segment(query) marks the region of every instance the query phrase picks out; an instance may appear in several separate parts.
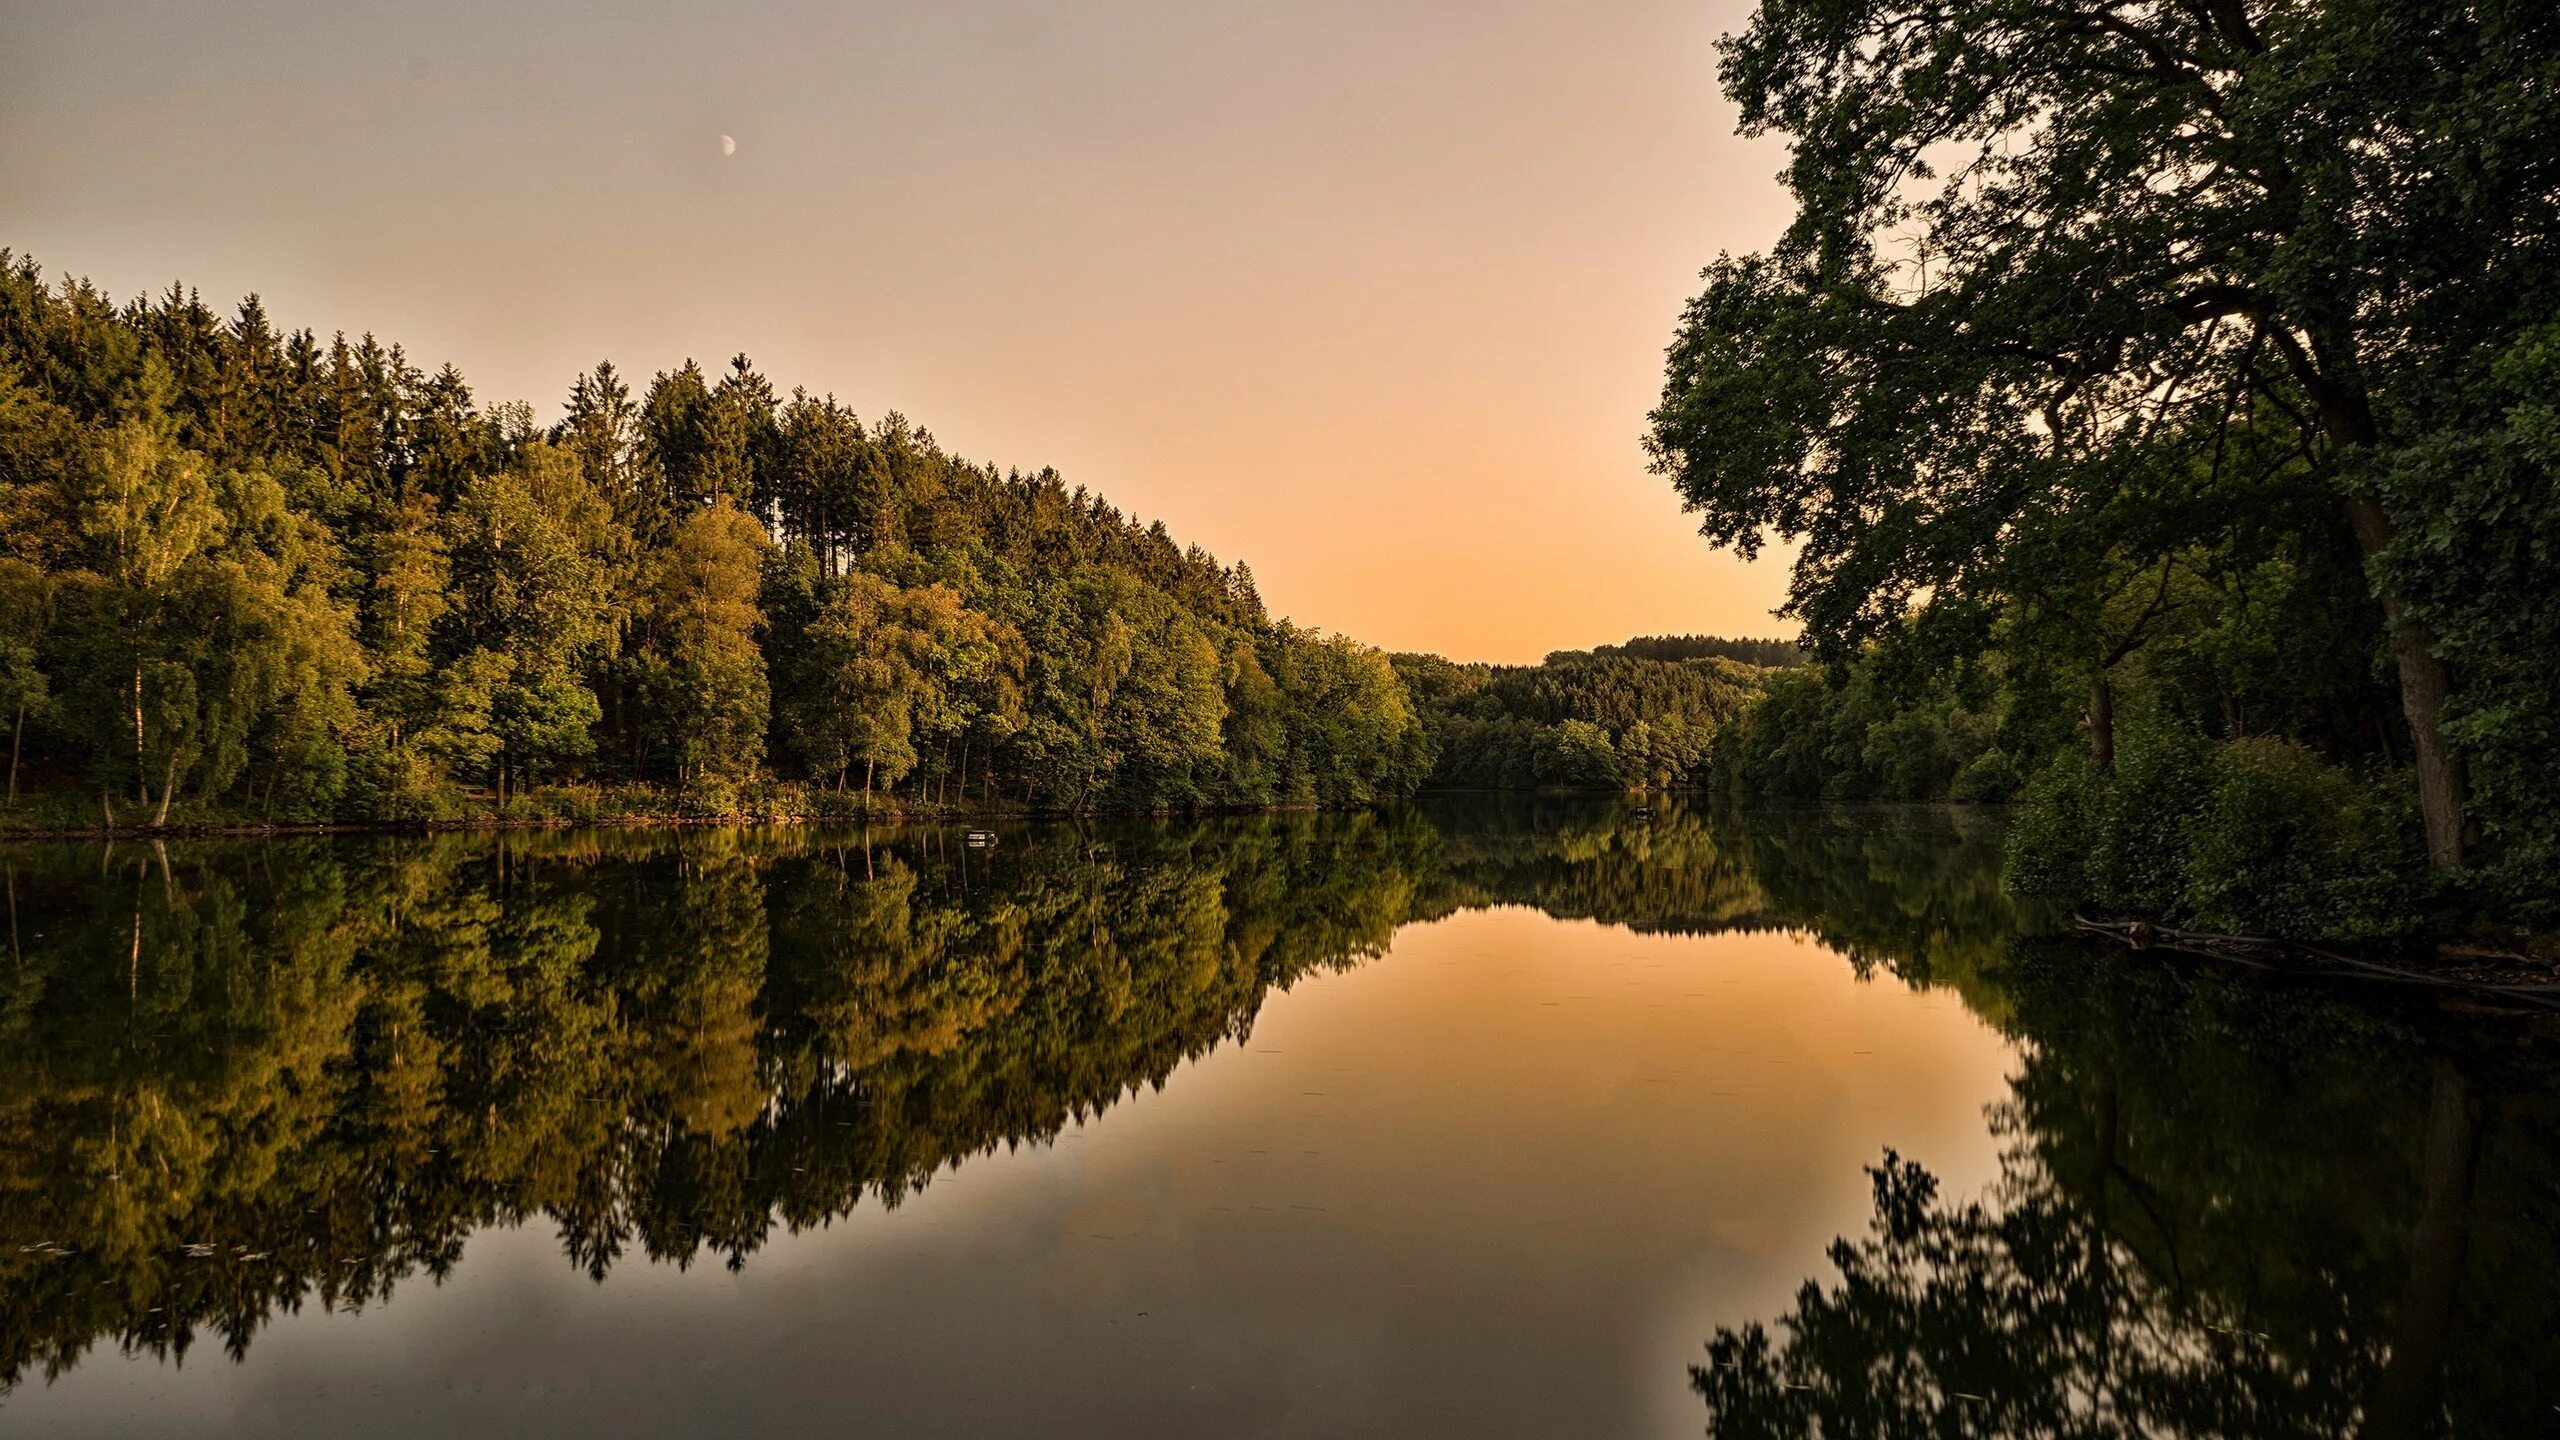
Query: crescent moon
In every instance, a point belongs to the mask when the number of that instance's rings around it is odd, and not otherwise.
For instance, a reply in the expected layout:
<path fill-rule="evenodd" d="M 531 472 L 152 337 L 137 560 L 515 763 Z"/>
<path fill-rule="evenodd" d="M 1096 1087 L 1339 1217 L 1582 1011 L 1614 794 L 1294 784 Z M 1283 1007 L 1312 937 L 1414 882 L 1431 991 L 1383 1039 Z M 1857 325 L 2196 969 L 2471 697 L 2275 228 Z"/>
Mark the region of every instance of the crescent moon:
<path fill-rule="evenodd" d="M 733 156 L 736 152 L 737 144 L 733 136 L 724 133 L 720 138 L 722 154 L 726 156 Z"/>

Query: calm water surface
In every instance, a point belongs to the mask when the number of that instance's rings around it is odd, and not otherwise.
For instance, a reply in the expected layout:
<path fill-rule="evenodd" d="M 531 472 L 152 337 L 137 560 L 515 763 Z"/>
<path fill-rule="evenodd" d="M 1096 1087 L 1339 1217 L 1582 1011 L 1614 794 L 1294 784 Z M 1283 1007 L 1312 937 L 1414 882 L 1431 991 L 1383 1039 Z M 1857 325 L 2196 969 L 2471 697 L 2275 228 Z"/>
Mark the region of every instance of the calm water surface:
<path fill-rule="evenodd" d="M 2087 1435 L 2544 1435 L 2560 1414 L 2560 1090 L 2546 1041 L 2521 1026 L 2098 951 L 2045 935 L 1998 892 L 1996 818 L 1944 811 L 1720 813 L 1545 802 L 1185 824 L 1011 827 L 990 851 L 938 830 L 581 833 L 4 848 L 11 933 L 0 975 L 0 1432 L 12 1435 Z"/>

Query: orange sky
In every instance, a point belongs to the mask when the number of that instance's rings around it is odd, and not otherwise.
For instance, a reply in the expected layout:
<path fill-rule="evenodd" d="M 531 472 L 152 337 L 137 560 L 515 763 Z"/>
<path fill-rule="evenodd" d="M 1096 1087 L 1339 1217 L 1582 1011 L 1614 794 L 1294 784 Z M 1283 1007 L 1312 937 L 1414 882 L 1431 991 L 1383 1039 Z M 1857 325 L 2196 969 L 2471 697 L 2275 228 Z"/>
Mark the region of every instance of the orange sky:
<path fill-rule="evenodd" d="M 833 391 L 866 416 L 900 408 L 967 457 L 1061 471 L 1225 557 L 1249 559 L 1276 611 L 1389 647 L 1504 661 L 1651 632 L 1793 633 L 1767 614 L 1784 589 L 1778 563 L 1744 566 L 1700 541 L 1638 443 L 1677 309 L 1716 252 L 1764 247 L 1785 219 L 1775 143 L 1739 140 L 1714 82 L 1713 40 L 1748 14 L 1743 0 L 1613 0 L 1596 6 L 1477 0 L 939 0 L 930 4 L 497 2 L 399 6 L 270 0 L 224 5 L 90 0 L 0 13 L 0 243 L 125 294 L 183 278 L 223 304 L 254 288 L 282 323 L 381 332 L 426 364 L 457 362 L 485 400 L 526 398 L 551 415 L 575 372 L 603 356 L 634 374 L 745 351 L 781 385 Z"/>

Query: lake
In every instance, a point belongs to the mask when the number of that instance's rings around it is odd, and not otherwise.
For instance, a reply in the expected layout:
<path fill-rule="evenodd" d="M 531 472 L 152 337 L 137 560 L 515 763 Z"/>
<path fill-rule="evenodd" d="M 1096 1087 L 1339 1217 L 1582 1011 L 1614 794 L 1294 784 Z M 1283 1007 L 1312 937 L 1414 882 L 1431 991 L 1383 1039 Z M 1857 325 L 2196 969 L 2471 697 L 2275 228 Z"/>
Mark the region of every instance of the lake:
<path fill-rule="evenodd" d="M 590 831 L 0 846 L 10 923 L 0 1017 L 0 1431 L 13 1435 L 847 1436 L 2541 1435 L 2560 1415 L 2560 1066 L 2532 1024 L 2087 945 L 2002 896 L 1997 814 L 1933 809 L 1771 811 L 1522 798 L 1357 815 L 1004 826 L 988 848 L 949 828 Z"/>

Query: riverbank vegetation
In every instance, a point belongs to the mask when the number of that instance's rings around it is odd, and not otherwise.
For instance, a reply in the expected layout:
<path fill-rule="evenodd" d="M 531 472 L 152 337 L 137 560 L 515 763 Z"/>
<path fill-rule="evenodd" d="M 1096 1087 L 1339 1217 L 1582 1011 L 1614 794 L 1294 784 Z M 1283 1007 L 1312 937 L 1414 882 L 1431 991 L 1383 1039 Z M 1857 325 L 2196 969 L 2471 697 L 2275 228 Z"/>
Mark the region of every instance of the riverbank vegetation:
<path fill-rule="evenodd" d="M 2551 929 L 2560 915 L 2560 293 L 2560 13 L 2534 4 L 2063 5 L 1765 2 L 1724 54 L 1723 79 L 1750 132 L 1785 137 L 1796 220 L 1770 252 L 1718 258 L 1680 324 L 1649 438 L 1653 456 L 1716 541 L 1751 555 L 1773 534 L 1797 547 L 1789 606 L 1825 670 L 1785 676 L 1717 745 L 1719 779 L 1766 793 L 2023 798 L 2012 883 L 2218 928 L 2358 940 L 2495 921 Z"/>
<path fill-rule="evenodd" d="M 960 460 L 895 412 L 866 423 L 831 396 L 780 392 L 742 355 L 714 373 L 689 361 L 635 386 L 606 362 L 575 379 L 556 424 L 520 403 L 483 404 L 452 366 L 428 373 L 394 344 L 277 330 L 254 295 L 225 318 L 184 289 L 125 304 L 0 251 L 0 724 L 8 728 L 8 822 L 99 825 L 866 813 L 876 807 L 1104 810 L 1365 802 L 1409 791 L 1425 769 L 1420 725 L 1383 654 L 1270 617 L 1250 576 L 1046 471 L 1026 475 Z"/>

